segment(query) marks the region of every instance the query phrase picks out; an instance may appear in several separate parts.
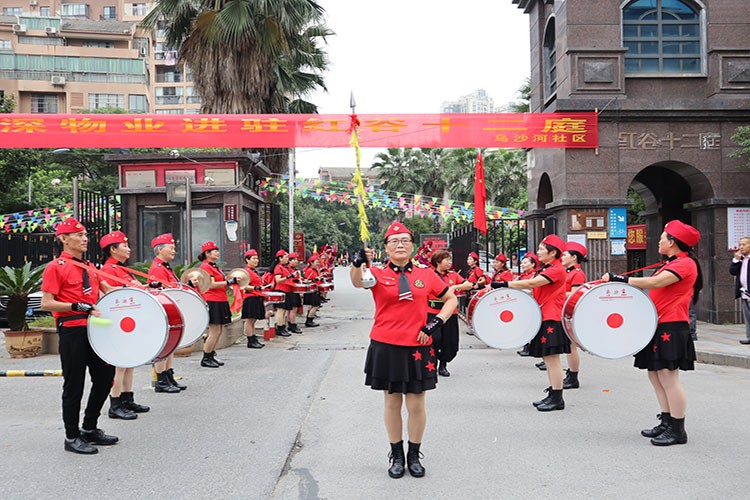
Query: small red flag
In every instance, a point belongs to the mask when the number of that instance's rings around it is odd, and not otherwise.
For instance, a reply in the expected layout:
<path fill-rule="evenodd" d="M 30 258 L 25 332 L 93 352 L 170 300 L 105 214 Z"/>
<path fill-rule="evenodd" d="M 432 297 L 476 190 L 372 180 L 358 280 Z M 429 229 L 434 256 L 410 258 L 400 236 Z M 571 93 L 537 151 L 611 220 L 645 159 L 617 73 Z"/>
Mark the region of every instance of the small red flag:
<path fill-rule="evenodd" d="M 474 227 L 484 234 L 487 234 L 487 224 L 485 207 L 486 201 L 486 191 L 484 171 L 481 150 L 477 148 L 477 158 L 475 170 L 474 193 Z"/>

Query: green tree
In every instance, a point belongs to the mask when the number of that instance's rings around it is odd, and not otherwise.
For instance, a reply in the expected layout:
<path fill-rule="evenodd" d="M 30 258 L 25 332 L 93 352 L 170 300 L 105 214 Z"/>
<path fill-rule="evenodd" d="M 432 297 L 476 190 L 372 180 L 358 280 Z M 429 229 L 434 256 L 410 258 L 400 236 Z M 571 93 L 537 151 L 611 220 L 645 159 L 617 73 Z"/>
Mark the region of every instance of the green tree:
<path fill-rule="evenodd" d="M 735 133 L 731 138 L 732 142 L 737 145 L 739 149 L 729 154 L 730 157 L 735 157 L 744 158 L 745 162 L 744 167 L 750 167 L 750 126 L 738 126 Z"/>
<path fill-rule="evenodd" d="M 7 94 L 2 94 L 0 97 L 0 113 L 12 113 L 15 108 L 15 100 L 13 95 Z"/>

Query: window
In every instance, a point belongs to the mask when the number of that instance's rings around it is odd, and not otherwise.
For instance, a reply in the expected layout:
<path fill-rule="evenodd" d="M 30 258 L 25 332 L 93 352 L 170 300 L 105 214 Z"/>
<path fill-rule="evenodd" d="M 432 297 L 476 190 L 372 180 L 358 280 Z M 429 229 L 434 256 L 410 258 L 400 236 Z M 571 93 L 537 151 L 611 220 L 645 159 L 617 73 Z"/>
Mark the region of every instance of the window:
<path fill-rule="evenodd" d="M 11 49 L 11 44 L 10 40 L 8 40 L 0 39 L 0 49 Z"/>
<path fill-rule="evenodd" d="M 637 0 L 624 7 L 622 15 L 623 45 L 627 50 L 625 57 L 625 74 L 702 74 L 702 27 L 701 10 L 684 1 L 678 0 Z"/>
<path fill-rule="evenodd" d="M 156 109 L 154 114 L 173 115 L 179 115 L 184 114 L 184 110 L 180 108 L 175 108 L 177 109 Z M 159 100 L 158 96 L 157 98 L 157 102 Z"/>
<path fill-rule="evenodd" d="M 183 104 L 183 87 L 155 87 L 156 105 L 164 105 Z"/>
<path fill-rule="evenodd" d="M 23 15 L 23 8 L 21 7 L 4 7 L 3 10 L 3 15 L 10 16 L 19 16 Z"/>
<path fill-rule="evenodd" d="M 114 6 L 104 6 L 103 9 L 102 19 L 105 20 L 116 20 L 117 16 L 116 15 L 116 7 Z"/>
<path fill-rule="evenodd" d="M 92 109 L 98 109 L 111 107 L 116 108 L 124 109 L 124 94 L 108 94 L 90 93 L 88 96 L 88 107 Z"/>
<path fill-rule="evenodd" d="M 133 3 L 132 6 L 132 16 L 134 16 L 141 17 L 146 15 L 147 13 L 146 4 L 144 3 Z"/>
<path fill-rule="evenodd" d="M 18 44 L 40 45 L 57 46 L 63 46 L 65 40 L 61 37 L 51 37 L 47 36 L 41 37 L 23 36 L 23 35 L 18 38 Z"/>
<path fill-rule="evenodd" d="M 50 16 L 51 8 L 49 7 L 40 7 L 39 12 L 40 12 L 40 16 L 44 17 L 48 17 Z"/>
<path fill-rule="evenodd" d="M 128 110 L 132 112 L 148 112 L 148 103 L 146 95 L 132 94 L 128 96 Z"/>
<path fill-rule="evenodd" d="M 543 46 L 543 57 L 544 87 L 545 92 L 544 97 L 545 101 L 551 97 L 556 93 L 556 44 L 555 21 L 553 16 L 549 21 L 545 32 Z"/>
<path fill-rule="evenodd" d="M 83 47 L 104 48 L 115 48 L 114 42 L 110 41 L 102 40 L 83 40 Z"/>
<path fill-rule="evenodd" d="M 36 93 L 31 95 L 31 113 L 58 113 L 58 98 L 57 94 L 44 94 Z"/>
<path fill-rule="evenodd" d="M 88 17 L 88 5 L 84 4 L 62 4 L 61 9 L 61 17 Z"/>

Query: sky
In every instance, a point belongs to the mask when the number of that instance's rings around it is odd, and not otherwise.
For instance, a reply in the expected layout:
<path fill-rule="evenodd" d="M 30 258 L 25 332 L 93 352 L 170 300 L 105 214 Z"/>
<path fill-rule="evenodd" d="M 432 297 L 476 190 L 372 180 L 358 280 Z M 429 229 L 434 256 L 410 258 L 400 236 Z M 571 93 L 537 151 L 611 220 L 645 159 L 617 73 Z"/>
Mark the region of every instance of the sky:
<path fill-rule="evenodd" d="M 453 101 L 478 89 L 485 89 L 498 107 L 515 100 L 517 92 L 530 72 L 528 16 L 509 0 L 382 0 L 366 2 L 358 0 L 319 0 L 319 4 L 326 10 L 325 23 L 337 34 L 328 39 L 326 49 L 330 59 L 330 67 L 324 76 L 328 92 L 319 91 L 306 97 L 318 106 L 321 114 L 350 114 L 350 93 L 354 93 L 357 114 L 380 113 L 439 113 L 443 101 Z M 319 167 L 355 167 L 354 150 L 343 148 L 323 149 L 297 148 L 296 153 L 296 168 L 298 177 L 317 177 Z M 362 167 L 369 167 L 374 157 L 382 149 L 364 148 L 362 152 Z"/>

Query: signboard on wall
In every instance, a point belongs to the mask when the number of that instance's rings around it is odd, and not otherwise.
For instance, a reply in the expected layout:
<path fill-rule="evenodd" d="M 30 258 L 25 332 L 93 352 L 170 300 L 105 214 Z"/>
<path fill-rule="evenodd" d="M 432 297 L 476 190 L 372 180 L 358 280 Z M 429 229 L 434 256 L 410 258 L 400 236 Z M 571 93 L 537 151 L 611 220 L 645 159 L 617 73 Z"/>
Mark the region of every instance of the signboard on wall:
<path fill-rule="evenodd" d="M 737 248 L 740 238 L 746 237 L 750 237 L 750 207 L 731 207 L 727 209 L 727 219 L 728 249 L 732 250 Z"/>
<path fill-rule="evenodd" d="M 420 235 L 420 244 L 424 245 L 428 243 L 430 244 L 432 249 L 436 250 L 448 247 L 449 241 L 449 234 L 445 233 L 424 233 Z"/>
<path fill-rule="evenodd" d="M 300 232 L 295 232 L 293 236 L 294 239 L 293 244 L 294 252 L 298 253 L 300 262 L 306 262 L 305 247 L 305 242 L 304 233 Z"/>
<path fill-rule="evenodd" d="M 625 239 L 627 236 L 627 208 L 609 208 L 609 236 L 613 239 Z"/>
<path fill-rule="evenodd" d="M 605 210 L 571 210 L 569 228 L 570 231 L 605 231 L 606 233 L 607 227 L 606 223 L 608 216 L 608 212 Z"/>
<path fill-rule="evenodd" d="M 641 224 L 639 225 L 628 225 L 627 229 L 626 250 L 643 250 L 647 248 L 646 239 L 646 224 Z"/>

